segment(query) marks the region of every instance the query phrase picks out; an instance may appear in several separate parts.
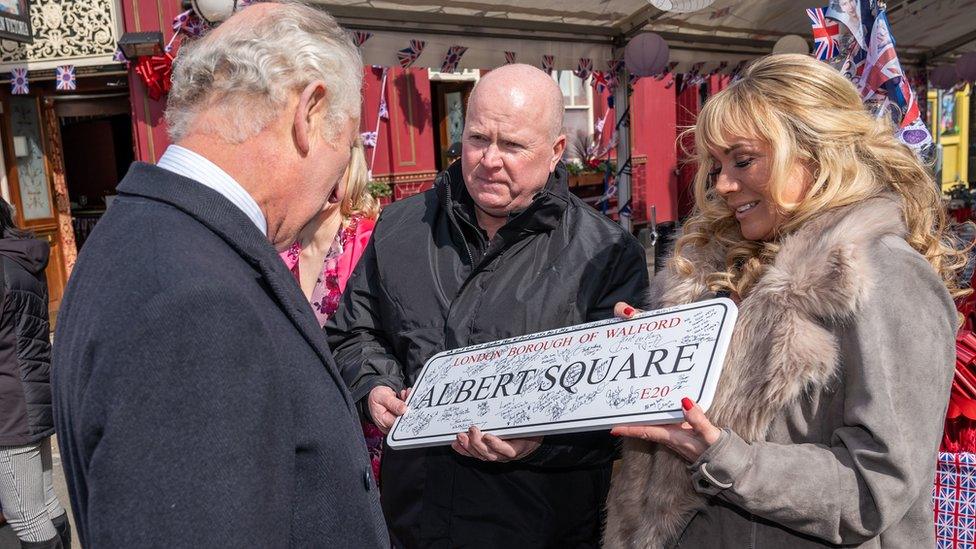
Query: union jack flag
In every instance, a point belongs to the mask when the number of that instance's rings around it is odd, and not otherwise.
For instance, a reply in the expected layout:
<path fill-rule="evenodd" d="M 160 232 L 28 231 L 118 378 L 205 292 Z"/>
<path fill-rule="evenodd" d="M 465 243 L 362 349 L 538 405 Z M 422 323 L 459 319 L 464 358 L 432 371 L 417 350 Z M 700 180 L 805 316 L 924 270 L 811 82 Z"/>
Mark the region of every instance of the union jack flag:
<path fill-rule="evenodd" d="M 178 32 L 189 22 L 191 17 L 193 13 L 193 9 L 189 9 L 178 14 L 173 20 L 172 25 L 172 29 L 174 32 Z"/>
<path fill-rule="evenodd" d="M 655 77 L 656 80 L 661 80 L 671 73 L 672 73 L 679 63 L 677 62 L 670 62 L 663 72 Z"/>
<path fill-rule="evenodd" d="M 516 56 L 517 58 L 516 52 L 510 51 L 505 51 L 504 54 L 505 54 L 506 64 L 512 64 L 516 63 Z"/>
<path fill-rule="evenodd" d="M 812 9 L 806 9 L 807 14 L 811 21 L 814 40 L 816 48 L 815 53 L 816 58 L 820 60 L 830 60 L 838 54 L 839 50 L 838 38 L 840 31 L 840 24 L 832 20 L 828 21 L 825 15 L 825 8 L 814 8 Z"/>
<path fill-rule="evenodd" d="M 573 71 L 575 75 L 585 82 L 590 76 L 593 72 L 593 64 L 591 58 L 580 58 L 579 60 L 577 69 Z"/>
<path fill-rule="evenodd" d="M 554 55 L 543 55 L 542 64 L 541 69 L 551 76 L 553 70 L 554 62 Z"/>
<path fill-rule="evenodd" d="M 364 31 L 354 31 L 352 34 L 353 41 L 357 48 L 361 48 L 366 41 L 373 36 L 373 33 Z"/>
<path fill-rule="evenodd" d="M 25 68 L 14 68 L 11 72 L 11 84 L 12 88 L 11 93 L 15 95 L 25 95 L 29 93 L 29 89 L 28 70 Z"/>
<path fill-rule="evenodd" d="M 406 69 L 412 66 L 417 60 L 425 48 L 426 42 L 421 40 L 410 40 L 410 45 L 406 48 L 402 49 L 397 52 L 397 57 L 401 68 Z"/>
<path fill-rule="evenodd" d="M 895 48 L 895 43 L 885 14 L 881 12 L 875 20 L 871 34 L 864 66 L 863 76 L 860 82 L 861 97 L 867 99 L 877 95 L 884 95 L 902 110 L 902 118 L 899 125 L 903 128 L 915 121 L 921 114 L 914 91 L 908 83 L 900 64 Z"/>
<path fill-rule="evenodd" d="M 459 61 L 468 48 L 466 47 L 456 45 L 449 48 L 441 67 L 441 72 L 446 73 L 451 73 L 456 71 Z"/>
<path fill-rule="evenodd" d="M 76 90 L 77 87 L 76 82 L 75 66 L 71 65 L 64 65 L 56 67 L 56 89 L 60 91 L 65 91 Z"/>
<path fill-rule="evenodd" d="M 976 491 L 973 487 L 976 482 L 976 455 L 968 453 L 952 453 L 942 452 L 939 457 L 933 493 L 937 544 L 938 549 L 973 549 L 976 532 Z"/>
<path fill-rule="evenodd" d="M 378 137 L 378 132 L 361 132 L 361 138 L 364 148 L 374 148 L 376 145 Z"/>

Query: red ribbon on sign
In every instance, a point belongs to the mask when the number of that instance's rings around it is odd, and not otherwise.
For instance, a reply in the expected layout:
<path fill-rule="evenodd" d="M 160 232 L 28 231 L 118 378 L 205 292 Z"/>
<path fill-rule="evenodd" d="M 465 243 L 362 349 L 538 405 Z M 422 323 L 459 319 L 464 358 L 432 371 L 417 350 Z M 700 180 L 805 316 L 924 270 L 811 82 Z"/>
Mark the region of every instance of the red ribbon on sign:
<path fill-rule="evenodd" d="M 147 93 L 150 98 L 154 100 L 158 100 L 170 90 L 173 59 L 167 54 L 154 56 L 143 56 L 139 57 L 134 70 L 140 77 L 147 89 Z"/>

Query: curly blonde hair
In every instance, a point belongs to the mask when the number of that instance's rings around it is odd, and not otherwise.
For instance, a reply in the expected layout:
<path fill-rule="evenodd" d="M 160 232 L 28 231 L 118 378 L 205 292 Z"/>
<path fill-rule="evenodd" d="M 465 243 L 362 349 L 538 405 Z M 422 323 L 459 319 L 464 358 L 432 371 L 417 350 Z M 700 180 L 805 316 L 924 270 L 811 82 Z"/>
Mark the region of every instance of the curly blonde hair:
<path fill-rule="evenodd" d="M 685 131 L 694 135 L 694 158 L 698 165 L 693 185 L 696 206 L 675 246 L 671 266 L 679 275 L 703 279 L 711 291 L 728 291 L 744 297 L 777 255 L 779 238 L 793 232 L 824 212 L 885 194 L 898 194 L 907 228 L 906 241 L 927 259 L 955 298 L 968 292 L 959 288 L 954 274 L 966 264 L 965 254 L 951 246 L 941 195 L 929 170 L 894 136 L 895 128 L 885 117 L 877 118 L 867 111 L 856 88 L 832 67 L 804 55 L 784 54 L 763 57 L 747 68 L 740 80 L 707 100 L 698 117 L 696 126 Z M 775 237 L 765 242 L 744 239 L 733 213 L 709 181 L 714 160 L 709 151 L 727 149 L 731 137 L 750 137 L 764 142 L 773 151 L 769 192 L 787 220 L 777 229 Z M 717 241 L 725 253 L 725 271 L 702 273 L 704 267 L 684 257 L 683 251 Z M 786 203 L 782 197 L 791 172 L 798 165 L 810 170 L 813 182 L 807 194 L 797 203 Z"/>
<path fill-rule="evenodd" d="M 379 212 L 379 204 L 377 200 L 368 190 L 368 185 L 370 178 L 363 143 L 358 137 L 352 149 L 349 163 L 346 171 L 344 183 L 346 187 L 344 196 L 340 206 L 340 212 L 345 223 L 351 218 L 358 215 L 369 219 L 377 219 Z"/>

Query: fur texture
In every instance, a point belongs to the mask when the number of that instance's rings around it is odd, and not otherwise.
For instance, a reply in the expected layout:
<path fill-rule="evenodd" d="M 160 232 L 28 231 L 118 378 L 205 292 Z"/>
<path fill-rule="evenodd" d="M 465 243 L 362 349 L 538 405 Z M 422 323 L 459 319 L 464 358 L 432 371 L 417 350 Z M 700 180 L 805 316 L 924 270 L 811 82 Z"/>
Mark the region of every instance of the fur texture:
<path fill-rule="evenodd" d="M 827 327 L 849 321 L 874 285 L 875 275 L 866 254 L 870 244 L 886 234 L 905 235 L 899 203 L 887 197 L 873 199 L 824 214 L 783 240 L 775 261 L 740 305 L 740 313 L 713 405 L 707 414 L 716 426 L 730 428 L 747 441 L 763 440 L 774 417 L 809 393 L 825 386 L 838 368 L 837 341 Z M 693 489 L 688 464 L 671 451 L 641 440 L 629 439 L 624 444 L 623 462 L 613 482 L 609 498 L 605 546 L 611 548 L 660 548 L 672 544 L 694 512 L 704 504 L 704 498 Z M 711 297 L 702 280 L 680 277 L 668 270 L 655 277 L 652 302 L 655 308 L 688 303 Z M 724 264 L 724 251 L 716 244 L 689 251 L 689 260 L 721 270 Z"/>

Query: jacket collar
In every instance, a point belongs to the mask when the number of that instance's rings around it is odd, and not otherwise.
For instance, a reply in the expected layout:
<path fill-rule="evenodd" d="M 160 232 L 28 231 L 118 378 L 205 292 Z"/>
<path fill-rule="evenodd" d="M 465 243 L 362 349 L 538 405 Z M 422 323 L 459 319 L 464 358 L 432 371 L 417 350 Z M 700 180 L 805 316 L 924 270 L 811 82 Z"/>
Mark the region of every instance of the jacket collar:
<path fill-rule="evenodd" d="M 564 165 L 560 162 L 550 176 L 542 190 L 536 194 L 532 201 L 526 209 L 511 213 L 507 222 L 498 232 L 507 240 L 514 240 L 524 235 L 548 231 L 558 226 L 569 203 L 568 177 Z M 440 174 L 435 182 L 435 186 L 439 199 L 439 203 L 447 207 L 452 214 L 465 220 L 474 226 L 478 226 L 474 211 L 474 203 L 465 186 L 460 161 L 456 161 L 446 170 Z"/>
<path fill-rule="evenodd" d="M 219 193 L 196 181 L 152 165 L 136 162 L 116 190 L 121 194 L 141 197 L 168 204 L 182 211 L 202 224 L 217 235 L 262 275 L 283 312 L 290 319 L 322 361 L 338 386 L 351 410 L 352 402 L 326 343 L 320 327 L 293 276 L 267 239 L 245 213 Z"/>

